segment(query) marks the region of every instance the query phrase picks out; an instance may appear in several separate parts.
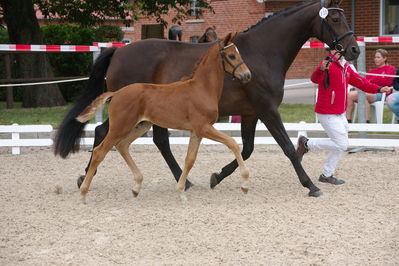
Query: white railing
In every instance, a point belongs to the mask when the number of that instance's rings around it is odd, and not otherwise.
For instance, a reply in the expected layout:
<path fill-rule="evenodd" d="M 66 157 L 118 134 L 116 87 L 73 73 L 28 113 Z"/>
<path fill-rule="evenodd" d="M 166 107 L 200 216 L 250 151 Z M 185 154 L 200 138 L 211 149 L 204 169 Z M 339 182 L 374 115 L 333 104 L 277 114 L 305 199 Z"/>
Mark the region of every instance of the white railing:
<path fill-rule="evenodd" d="M 20 154 L 20 147 L 41 146 L 50 146 L 54 143 L 51 138 L 26 138 L 20 139 L 20 133 L 50 133 L 53 131 L 53 127 L 50 125 L 23 125 L 13 124 L 11 125 L 0 125 L 0 134 L 5 135 L 6 136 L 1 136 L 0 141 L 0 147 L 12 147 L 12 154 Z M 2 138 L 7 137 L 8 134 L 12 138 Z"/>
<path fill-rule="evenodd" d="M 349 138 L 349 146 L 368 147 L 399 147 L 399 139 L 390 138 L 391 136 L 387 133 L 386 139 L 384 135 L 380 135 L 378 139 L 366 138 Z M 399 124 L 357 124 L 351 123 L 349 126 L 349 132 L 376 132 L 399 133 Z M 307 132 L 325 132 L 320 123 L 311 123 L 301 122 L 299 123 L 284 123 L 285 131 L 294 131 L 298 133 L 297 135 L 302 135 L 307 136 Z M 240 131 L 241 127 L 240 123 L 217 123 L 213 125 L 218 130 L 226 132 L 231 131 Z M 273 137 L 255 137 L 255 144 L 277 144 Z M 188 144 L 189 140 L 189 137 L 170 137 L 169 140 L 170 144 Z M 153 144 L 152 138 L 144 137 L 146 138 L 140 138 L 134 141 L 134 144 Z M 94 141 L 94 138 L 82 138 L 81 145 L 93 145 Z M 258 123 L 255 130 L 259 132 L 264 132 L 268 131 L 263 123 Z M 201 143 L 204 144 L 220 144 L 220 143 L 207 139 L 203 139 Z M 94 130 L 97 124 L 91 124 L 86 126 L 85 130 L 89 132 Z M 239 144 L 243 144 L 241 137 L 233 137 Z M 290 138 L 295 145 L 297 141 L 297 137 Z"/>
<path fill-rule="evenodd" d="M 0 135 L 11 135 L 11 139 L 4 139 L 4 136 L 0 136 L 0 146 L 12 147 L 12 154 L 20 154 L 20 147 L 35 146 L 50 146 L 54 143 L 51 138 L 38 138 L 20 139 L 20 133 L 35 133 L 52 132 L 53 129 L 51 125 L 21 125 L 14 124 L 10 126 L 0 126 Z M 349 138 L 349 145 L 357 147 L 399 147 L 399 138 L 393 138 L 388 134 L 384 135 L 380 134 L 378 138 Z M 349 124 L 349 130 L 352 132 L 376 132 L 399 133 L 399 125 L 395 124 Z M 320 123 L 309 123 L 301 122 L 299 123 L 284 123 L 285 129 L 290 132 L 294 131 L 299 135 L 303 135 L 307 136 L 307 132 L 325 132 Z M 241 128 L 239 123 L 215 123 L 215 128 L 224 132 L 235 131 L 239 132 Z M 255 144 L 277 144 L 273 137 L 255 137 Z M 190 137 L 169 137 L 170 144 L 188 144 Z M 133 144 L 153 144 L 152 138 L 148 137 L 143 137 L 136 140 Z M 92 146 L 94 142 L 94 137 L 85 137 L 81 139 L 81 145 L 86 146 Z M 93 133 L 95 128 L 99 124 L 88 124 L 85 128 L 85 133 Z M 256 130 L 260 132 L 266 132 L 267 128 L 262 124 L 258 122 Z M 202 144 L 220 144 L 211 140 L 203 139 Z M 240 144 L 242 144 L 241 137 L 232 137 Z M 297 138 L 293 137 L 291 140 L 296 145 Z"/>

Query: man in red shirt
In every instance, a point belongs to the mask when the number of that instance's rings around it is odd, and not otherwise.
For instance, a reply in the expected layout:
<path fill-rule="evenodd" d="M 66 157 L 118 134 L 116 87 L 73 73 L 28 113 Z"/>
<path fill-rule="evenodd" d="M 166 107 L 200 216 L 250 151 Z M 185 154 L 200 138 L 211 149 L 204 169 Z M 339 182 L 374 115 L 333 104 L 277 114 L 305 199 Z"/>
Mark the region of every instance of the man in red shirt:
<path fill-rule="evenodd" d="M 344 152 L 348 146 L 348 122 L 345 115 L 347 104 L 347 99 L 348 93 L 347 89 L 349 84 L 362 90 L 369 93 L 388 93 L 392 90 L 388 87 L 381 87 L 360 76 L 353 70 L 342 56 L 333 49 L 326 60 L 322 61 L 315 70 L 311 77 L 312 82 L 318 84 L 318 95 L 315 110 L 318 119 L 328 135 L 329 139 L 308 139 L 302 135 L 298 140 L 297 152 L 300 162 L 304 154 L 310 150 L 329 150 L 330 152 L 318 181 L 337 185 L 344 184 L 343 180 L 336 179 L 333 175 L 337 165 Z"/>

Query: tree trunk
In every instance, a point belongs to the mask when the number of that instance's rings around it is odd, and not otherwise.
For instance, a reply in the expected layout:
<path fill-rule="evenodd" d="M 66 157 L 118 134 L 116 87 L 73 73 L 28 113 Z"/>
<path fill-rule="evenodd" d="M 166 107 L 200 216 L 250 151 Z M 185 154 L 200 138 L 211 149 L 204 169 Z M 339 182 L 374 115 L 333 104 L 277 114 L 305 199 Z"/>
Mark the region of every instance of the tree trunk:
<path fill-rule="evenodd" d="M 17 44 L 43 44 L 43 39 L 37 18 L 35 12 L 32 0 L 0 0 L 0 4 L 3 9 L 4 15 L 4 19 L 7 25 L 10 42 Z M 24 88 L 23 99 L 23 107 L 46 107 L 64 105 L 66 102 L 56 84 L 48 85 L 28 86 Z M 43 53 L 36 52 L 27 54 L 18 54 L 16 57 L 20 76 L 25 78 L 46 77 L 53 77 L 53 73 L 47 55 Z"/>

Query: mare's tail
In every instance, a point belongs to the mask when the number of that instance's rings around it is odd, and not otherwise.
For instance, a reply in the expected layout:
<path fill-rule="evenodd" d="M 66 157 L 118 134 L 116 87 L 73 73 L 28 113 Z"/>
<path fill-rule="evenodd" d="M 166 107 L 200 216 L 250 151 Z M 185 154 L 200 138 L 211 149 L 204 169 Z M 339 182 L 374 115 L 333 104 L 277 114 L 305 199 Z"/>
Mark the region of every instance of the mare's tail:
<path fill-rule="evenodd" d="M 59 155 L 63 158 L 66 158 L 71 152 L 75 152 L 79 150 L 79 143 L 84 127 L 87 122 L 82 123 L 74 119 L 86 108 L 86 107 L 104 91 L 104 79 L 111 59 L 116 49 L 117 48 L 113 47 L 103 51 L 94 64 L 91 72 L 87 88 L 84 94 L 71 110 L 68 112 L 58 130 L 54 142 L 54 154 Z"/>
<path fill-rule="evenodd" d="M 98 97 L 88 106 L 76 117 L 76 120 L 80 122 L 81 123 L 85 123 L 87 122 L 95 116 L 97 110 L 103 106 L 107 100 L 111 98 L 113 96 L 114 92 L 105 92 Z"/>

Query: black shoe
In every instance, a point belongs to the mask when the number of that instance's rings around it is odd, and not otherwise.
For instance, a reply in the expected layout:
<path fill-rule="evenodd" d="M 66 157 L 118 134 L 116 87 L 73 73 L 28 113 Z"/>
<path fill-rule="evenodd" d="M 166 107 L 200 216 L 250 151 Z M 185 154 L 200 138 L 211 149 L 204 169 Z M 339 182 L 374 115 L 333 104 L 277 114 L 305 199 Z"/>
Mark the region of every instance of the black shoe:
<path fill-rule="evenodd" d="M 307 145 L 308 138 L 304 137 L 305 136 L 300 136 L 298 139 L 296 152 L 299 160 L 301 163 L 304 154 L 308 152 L 309 150 L 308 146 Z"/>
<path fill-rule="evenodd" d="M 343 180 L 336 179 L 335 177 L 331 176 L 327 177 L 323 174 L 321 174 L 319 178 L 319 181 L 325 183 L 327 183 L 335 185 L 340 185 L 345 183 L 345 181 Z"/>

